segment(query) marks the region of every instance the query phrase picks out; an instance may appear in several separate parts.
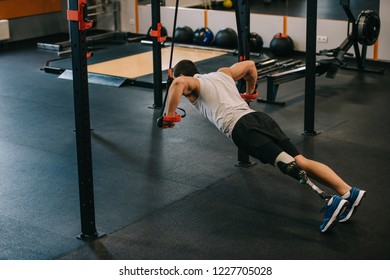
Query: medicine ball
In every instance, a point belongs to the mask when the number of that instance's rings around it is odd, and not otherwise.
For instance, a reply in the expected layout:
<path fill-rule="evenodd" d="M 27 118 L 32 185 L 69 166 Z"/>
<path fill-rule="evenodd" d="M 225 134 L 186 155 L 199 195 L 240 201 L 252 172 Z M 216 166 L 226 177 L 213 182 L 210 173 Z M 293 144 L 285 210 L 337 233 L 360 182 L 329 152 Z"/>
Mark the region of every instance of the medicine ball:
<path fill-rule="evenodd" d="M 200 45 L 207 46 L 211 44 L 213 42 L 214 36 L 213 32 L 208 28 L 207 27 L 203 27 L 195 30 L 194 33 L 193 43 L 196 45 Z"/>
<path fill-rule="evenodd" d="M 177 27 L 174 34 L 174 39 L 175 43 L 188 44 L 192 44 L 194 35 L 194 31 L 188 26 L 179 26 L 181 27 Z"/>
<path fill-rule="evenodd" d="M 258 34 L 254 32 L 251 32 L 249 36 L 249 47 L 251 52 L 253 52 L 260 53 L 263 47 L 264 42 L 263 41 L 262 37 Z"/>
<path fill-rule="evenodd" d="M 238 37 L 236 31 L 231 28 L 223 28 L 217 32 L 214 42 L 216 47 L 228 49 L 236 49 L 238 44 Z"/>
<path fill-rule="evenodd" d="M 233 2 L 230 0 L 224 0 L 223 3 L 223 7 L 229 9 L 233 7 Z"/>
<path fill-rule="evenodd" d="M 294 50 L 294 43 L 290 36 L 286 34 L 278 33 L 273 38 L 270 43 L 270 49 L 272 53 L 276 56 L 284 57 L 285 56 L 289 56 L 293 54 Z"/>
<path fill-rule="evenodd" d="M 161 32 L 161 36 L 164 37 L 168 36 L 168 34 L 167 29 L 163 26 L 162 25 Z M 150 33 L 152 29 L 152 25 L 148 30 L 147 34 L 147 38 L 150 40 L 152 40 L 152 36 L 150 36 Z"/>

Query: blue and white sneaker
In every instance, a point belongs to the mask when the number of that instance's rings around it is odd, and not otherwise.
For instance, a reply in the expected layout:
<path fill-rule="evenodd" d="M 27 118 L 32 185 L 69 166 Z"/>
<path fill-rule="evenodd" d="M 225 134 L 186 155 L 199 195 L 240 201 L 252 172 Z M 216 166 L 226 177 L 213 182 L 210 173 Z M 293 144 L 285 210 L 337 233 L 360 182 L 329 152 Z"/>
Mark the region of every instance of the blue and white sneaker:
<path fill-rule="evenodd" d="M 348 205 L 348 201 L 344 199 L 343 199 L 339 196 L 335 195 L 333 196 L 332 196 L 324 207 L 323 211 L 324 213 L 324 217 L 323 222 L 320 226 L 320 228 L 321 232 L 325 232 L 329 229 L 336 225 L 339 221 L 339 216 L 344 212 Z"/>
<path fill-rule="evenodd" d="M 357 208 L 360 204 L 364 197 L 366 192 L 357 188 L 352 188 L 350 191 L 350 196 L 346 199 L 349 203 L 349 204 L 346 210 L 341 214 L 339 218 L 339 222 L 345 222 L 349 220 L 354 213 L 356 213 Z"/>

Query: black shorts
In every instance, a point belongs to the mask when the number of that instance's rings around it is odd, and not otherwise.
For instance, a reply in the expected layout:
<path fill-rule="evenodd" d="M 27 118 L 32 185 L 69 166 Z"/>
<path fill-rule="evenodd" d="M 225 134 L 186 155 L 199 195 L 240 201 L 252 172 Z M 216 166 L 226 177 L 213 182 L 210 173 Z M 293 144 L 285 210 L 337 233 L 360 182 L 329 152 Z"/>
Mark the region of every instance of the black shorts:
<path fill-rule="evenodd" d="M 279 126 L 271 117 L 264 113 L 260 112 L 253 112 L 242 117 L 236 124 L 232 132 L 232 139 L 235 144 L 250 155 L 260 160 L 264 163 L 268 163 L 273 164 L 277 156 L 283 151 L 294 157 L 300 154 L 300 153 L 281 129 Z"/>

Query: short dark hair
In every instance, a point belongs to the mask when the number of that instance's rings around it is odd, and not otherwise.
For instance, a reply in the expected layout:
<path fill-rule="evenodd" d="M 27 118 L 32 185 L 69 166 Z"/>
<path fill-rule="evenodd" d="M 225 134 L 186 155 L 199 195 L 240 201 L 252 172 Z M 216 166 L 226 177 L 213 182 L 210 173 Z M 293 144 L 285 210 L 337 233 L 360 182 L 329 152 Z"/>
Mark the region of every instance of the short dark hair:
<path fill-rule="evenodd" d="M 199 73 L 198 69 L 197 68 L 193 62 L 189 60 L 181 60 L 175 65 L 173 69 L 173 73 L 174 77 L 179 77 L 180 75 L 189 76 L 194 76 L 194 75 Z"/>

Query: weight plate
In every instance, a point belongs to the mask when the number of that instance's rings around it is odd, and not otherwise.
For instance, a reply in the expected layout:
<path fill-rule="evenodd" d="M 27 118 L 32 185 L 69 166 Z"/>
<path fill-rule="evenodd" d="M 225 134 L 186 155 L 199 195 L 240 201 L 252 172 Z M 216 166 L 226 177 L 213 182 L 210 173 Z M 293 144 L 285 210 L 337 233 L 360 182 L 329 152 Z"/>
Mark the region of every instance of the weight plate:
<path fill-rule="evenodd" d="M 361 44 L 370 46 L 374 44 L 378 38 L 379 37 L 380 29 L 380 20 L 379 15 L 375 11 L 369 10 L 365 10 L 360 13 L 356 21 L 357 29 L 358 42 Z"/>

